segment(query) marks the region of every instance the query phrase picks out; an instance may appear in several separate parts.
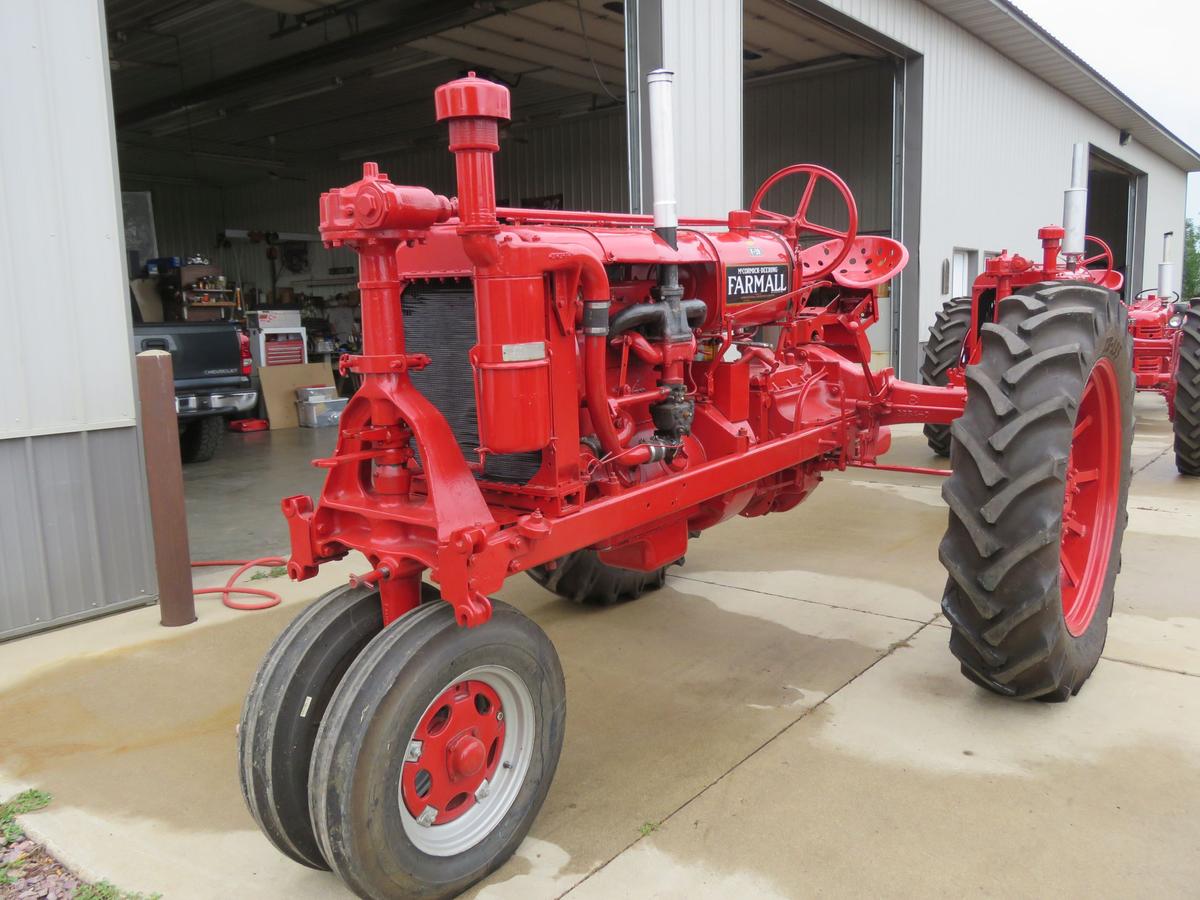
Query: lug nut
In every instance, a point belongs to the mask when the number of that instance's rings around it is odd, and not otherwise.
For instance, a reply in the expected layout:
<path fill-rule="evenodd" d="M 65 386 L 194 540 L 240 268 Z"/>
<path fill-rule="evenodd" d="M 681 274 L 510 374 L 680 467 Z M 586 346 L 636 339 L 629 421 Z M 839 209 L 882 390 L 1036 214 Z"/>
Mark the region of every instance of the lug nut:
<path fill-rule="evenodd" d="M 417 823 L 424 827 L 431 827 L 433 824 L 438 814 L 438 810 L 431 805 L 426 807 L 417 818 Z"/>

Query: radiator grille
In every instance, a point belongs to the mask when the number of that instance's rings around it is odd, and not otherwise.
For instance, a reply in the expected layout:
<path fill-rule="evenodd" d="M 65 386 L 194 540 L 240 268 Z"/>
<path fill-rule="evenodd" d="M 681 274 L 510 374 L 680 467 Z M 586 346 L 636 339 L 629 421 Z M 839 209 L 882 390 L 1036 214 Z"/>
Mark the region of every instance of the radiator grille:
<path fill-rule="evenodd" d="M 410 353 L 424 353 L 432 359 L 432 364 L 423 370 L 410 372 L 414 386 L 446 417 L 465 459 L 476 463 L 479 438 L 473 374 L 467 354 L 477 339 L 473 292 L 469 280 L 462 279 L 438 284 L 410 284 L 402 296 L 406 350 Z M 528 453 L 488 455 L 480 478 L 510 483 L 526 483 L 541 466 L 541 451 Z"/>

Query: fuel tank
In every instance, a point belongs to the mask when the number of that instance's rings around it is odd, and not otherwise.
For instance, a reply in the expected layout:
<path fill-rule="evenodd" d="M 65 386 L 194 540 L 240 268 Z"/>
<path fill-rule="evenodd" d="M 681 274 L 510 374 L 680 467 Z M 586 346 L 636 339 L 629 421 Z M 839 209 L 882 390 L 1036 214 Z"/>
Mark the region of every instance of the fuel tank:
<path fill-rule="evenodd" d="M 731 230 L 710 231 L 691 227 L 679 227 L 676 250 L 651 229 L 643 227 L 605 227 L 537 225 L 536 230 L 518 225 L 502 226 L 498 239 L 511 232 L 517 239 L 536 236 L 536 241 L 557 246 L 575 246 L 596 256 L 606 267 L 653 265 L 671 263 L 680 264 L 685 296 L 702 298 L 709 308 L 703 330 L 716 330 L 727 311 L 785 294 L 797 286 L 795 258 L 787 241 L 775 232 L 736 227 Z M 426 242 L 409 251 L 402 247 L 397 256 L 402 272 L 435 277 L 470 275 L 472 265 L 461 250 L 453 224 L 433 227 Z"/>
<path fill-rule="evenodd" d="M 699 297 L 709 306 L 704 330 L 716 329 L 727 311 L 785 294 L 795 288 L 795 263 L 789 243 L 775 232 L 746 229 L 719 232 L 680 227 L 678 231 L 678 251 L 674 250 L 654 232 L 648 229 L 588 229 L 603 250 L 606 264 L 679 263 L 686 297 Z"/>

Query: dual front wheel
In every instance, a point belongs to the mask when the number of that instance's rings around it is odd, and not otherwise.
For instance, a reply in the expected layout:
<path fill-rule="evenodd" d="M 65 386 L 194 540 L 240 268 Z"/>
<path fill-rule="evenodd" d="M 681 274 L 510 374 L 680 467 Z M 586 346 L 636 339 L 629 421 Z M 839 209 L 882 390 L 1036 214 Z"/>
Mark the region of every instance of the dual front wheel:
<path fill-rule="evenodd" d="M 538 813 L 555 772 L 565 732 L 565 685 L 557 654 L 541 628 L 510 606 L 494 599 L 491 619 L 481 628 L 461 629 L 435 588 L 423 584 L 421 605 L 384 628 L 377 589 L 342 587 L 329 592 L 301 613 L 271 646 L 252 683 L 238 732 L 241 787 L 250 811 L 268 840 L 294 861 L 316 869 L 333 869 L 360 897 L 449 897 L 490 873 L 514 852 Z M 536 581 L 562 596 L 586 605 L 608 605 L 633 598 L 662 585 L 665 570 L 643 574 L 606 566 L 592 550 L 581 550 L 531 572 Z"/>
<path fill-rule="evenodd" d="M 452 896 L 499 866 L 523 839 L 542 804 L 556 768 L 564 734 L 565 684 L 556 653 L 540 627 L 511 607 L 493 600 L 493 616 L 484 628 L 464 629 L 456 625 L 450 604 L 430 601 L 382 629 L 378 593 L 347 588 L 328 593 L 299 616 L 269 650 L 248 696 L 238 734 L 243 794 L 252 813 L 271 843 L 292 859 L 315 868 L 332 868 L 360 897 Z"/>

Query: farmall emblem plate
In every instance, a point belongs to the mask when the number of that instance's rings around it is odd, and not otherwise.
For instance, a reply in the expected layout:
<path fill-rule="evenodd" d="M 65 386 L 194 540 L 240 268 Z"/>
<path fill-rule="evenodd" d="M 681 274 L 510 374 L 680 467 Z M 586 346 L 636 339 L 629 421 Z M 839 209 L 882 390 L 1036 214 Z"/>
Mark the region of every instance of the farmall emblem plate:
<path fill-rule="evenodd" d="M 726 293 L 728 302 L 739 302 L 766 299 L 786 293 L 789 289 L 789 268 L 787 264 L 766 264 L 762 265 L 740 265 L 726 267 Z"/>

